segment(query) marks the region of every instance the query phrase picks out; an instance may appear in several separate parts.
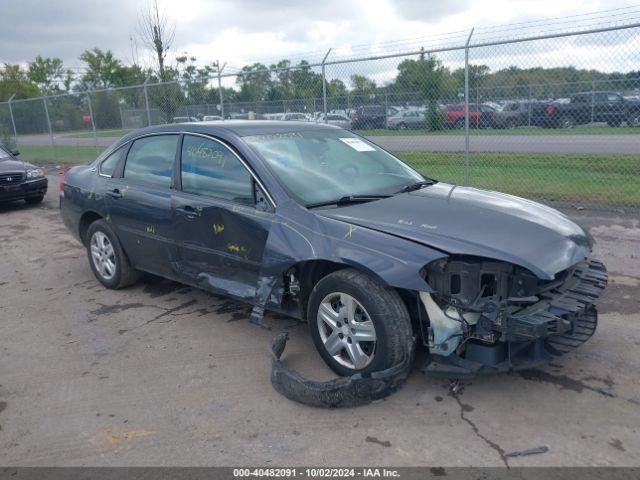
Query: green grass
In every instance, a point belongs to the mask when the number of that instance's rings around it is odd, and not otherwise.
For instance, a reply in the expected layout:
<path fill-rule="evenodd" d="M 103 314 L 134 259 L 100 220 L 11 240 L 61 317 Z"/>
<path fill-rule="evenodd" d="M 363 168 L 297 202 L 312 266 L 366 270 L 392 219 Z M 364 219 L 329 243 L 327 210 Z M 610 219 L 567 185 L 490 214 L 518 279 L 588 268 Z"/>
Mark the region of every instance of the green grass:
<path fill-rule="evenodd" d="M 548 128 L 526 127 L 510 129 L 495 129 L 491 128 L 477 129 L 470 127 L 470 135 L 579 135 L 584 134 L 601 135 L 605 134 L 614 135 L 629 135 L 631 134 L 640 135 L 640 128 L 628 127 L 622 127 L 614 128 L 606 126 L 591 127 L 585 126 L 580 126 L 572 129 L 558 129 Z M 435 135 L 440 136 L 464 136 L 464 129 L 447 129 L 439 131 L 415 130 L 395 130 L 377 129 L 375 130 L 356 130 L 356 133 L 365 136 L 431 136 Z"/>
<path fill-rule="evenodd" d="M 20 145 L 18 148 L 20 152 L 20 159 L 38 165 L 68 165 L 88 163 L 94 160 L 106 147 L 66 146 L 56 146 L 55 148 L 48 146 L 30 146 Z"/>
<path fill-rule="evenodd" d="M 523 153 L 472 153 L 470 160 L 470 182 L 472 186 L 506 192 L 525 197 L 605 206 L 640 208 L 640 156 L 628 155 L 533 154 Z M 396 152 L 397 156 L 427 176 L 452 183 L 462 184 L 464 180 L 464 157 L 462 153 Z M 21 159 L 39 165 L 68 165 L 92 162 L 103 149 L 83 146 L 60 146 L 55 149 L 48 147 L 20 146 Z"/>
<path fill-rule="evenodd" d="M 519 153 L 473 153 L 470 159 L 470 184 L 475 187 L 501 191 L 524 197 L 606 206 L 627 207 L 640 208 L 640 157 L 629 155 L 532 154 Z M 427 176 L 452 183 L 462 184 L 464 180 L 464 155 L 456 153 L 400 152 L 395 154 Z"/>

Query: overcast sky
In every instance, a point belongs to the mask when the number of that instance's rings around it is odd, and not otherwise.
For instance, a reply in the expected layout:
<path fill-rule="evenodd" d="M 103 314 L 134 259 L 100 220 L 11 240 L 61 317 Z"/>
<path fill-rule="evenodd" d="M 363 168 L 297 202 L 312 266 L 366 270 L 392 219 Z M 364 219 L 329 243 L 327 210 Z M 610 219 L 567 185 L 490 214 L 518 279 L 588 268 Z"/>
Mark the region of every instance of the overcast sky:
<path fill-rule="evenodd" d="M 577 26 L 596 27 L 603 21 L 592 22 L 594 17 L 574 17 L 610 9 L 606 22 L 640 19 L 640 2 L 625 0 L 300 0 L 160 0 L 161 6 L 175 25 L 176 36 L 172 50 L 173 55 L 185 52 L 196 56 L 200 65 L 219 59 L 238 67 L 252 60 L 273 60 L 311 51 L 306 57 L 317 60 L 328 47 L 334 47 L 334 55 L 373 54 L 401 48 L 407 44 L 387 44 L 391 41 L 423 37 L 438 38 L 440 42 L 463 39 L 462 33 L 450 38 L 437 37 L 444 34 L 479 27 L 481 39 L 483 28 L 555 17 L 556 31 L 564 25 L 557 17 L 570 16 L 564 21 L 571 29 Z M 38 55 L 62 58 L 68 66 L 80 67 L 78 57 L 83 50 L 94 46 L 112 50 L 129 64 L 133 58 L 130 37 L 136 34 L 138 13 L 149 2 L 142 0 L 0 0 L 0 61 L 26 63 Z M 594 39 L 588 49 L 577 41 L 551 52 L 544 48 L 545 56 L 540 63 L 566 62 L 572 52 L 579 67 L 594 66 L 594 53 L 603 58 L 597 66 L 606 69 L 638 68 L 640 60 L 637 28 L 634 34 L 611 34 Z M 529 55 L 537 50 L 516 45 L 503 60 L 508 67 L 514 54 Z M 507 34 L 512 35 L 519 30 L 535 34 L 545 30 L 543 23 L 514 28 Z M 143 63 L 146 58 L 143 45 L 138 42 L 138 54 Z M 506 53 L 497 49 L 486 54 L 500 59 Z M 610 48 L 612 44 L 619 44 L 613 54 L 598 49 Z M 637 8 L 614 10 L 636 4 Z M 538 61 L 534 55 L 529 58 L 530 63 Z M 485 38 L 500 33 L 484 33 Z M 459 56 L 449 59 L 455 64 Z"/>

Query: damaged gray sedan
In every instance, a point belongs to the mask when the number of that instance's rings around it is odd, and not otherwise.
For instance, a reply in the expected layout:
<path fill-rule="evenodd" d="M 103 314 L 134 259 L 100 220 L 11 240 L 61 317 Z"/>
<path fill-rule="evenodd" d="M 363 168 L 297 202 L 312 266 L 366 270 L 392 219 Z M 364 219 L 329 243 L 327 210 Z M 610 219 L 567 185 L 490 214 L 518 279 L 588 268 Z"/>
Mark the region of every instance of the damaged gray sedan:
<path fill-rule="evenodd" d="M 234 121 L 167 125 L 140 130 L 123 137 L 90 165 L 71 168 L 62 181 L 61 208 L 65 224 L 86 247 L 89 263 L 98 280 L 108 288 L 120 288 L 135 282 L 141 270 L 254 304 L 251 319 L 259 324 L 266 309 L 307 320 L 314 344 L 329 367 L 342 376 L 367 376 L 411 361 L 417 343 L 429 352 L 423 368 L 427 373 L 454 378 L 533 367 L 574 350 L 593 335 L 598 320 L 594 303 L 607 284 L 606 267 L 590 257 L 593 241 L 588 232 L 554 209 L 513 196 L 428 179 L 370 141 L 339 128 L 311 123 Z"/>

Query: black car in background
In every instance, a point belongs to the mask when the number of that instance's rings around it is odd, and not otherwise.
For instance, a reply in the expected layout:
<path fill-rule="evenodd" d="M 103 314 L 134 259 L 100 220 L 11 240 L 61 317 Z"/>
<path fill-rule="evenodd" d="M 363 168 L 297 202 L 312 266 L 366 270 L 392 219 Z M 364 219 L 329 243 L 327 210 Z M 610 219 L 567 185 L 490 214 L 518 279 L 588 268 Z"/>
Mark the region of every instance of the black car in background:
<path fill-rule="evenodd" d="M 63 222 L 87 249 L 88 261 L 97 279 L 107 288 L 118 289 L 135 282 L 141 270 L 253 304 L 252 321 L 261 322 L 265 309 L 307 320 L 313 342 L 326 363 L 340 375 L 369 374 L 412 360 L 416 341 L 429 351 L 425 371 L 453 378 L 474 374 L 529 368 L 562 355 L 584 343 L 596 331 L 597 315 L 594 303 L 605 287 L 608 275 L 602 263 L 589 258 L 593 241 L 585 230 L 554 209 L 513 196 L 430 180 L 365 138 L 337 127 L 311 122 L 263 121 L 233 121 L 156 126 L 133 132 L 116 142 L 91 164 L 71 168 L 61 182 L 60 204 Z"/>
<path fill-rule="evenodd" d="M 640 101 L 626 99 L 617 92 L 605 91 L 595 91 L 575 94 L 567 103 L 555 102 L 547 104 L 544 108 L 546 116 L 540 117 L 540 126 L 556 128 L 572 128 L 576 126 L 596 122 L 603 122 L 612 127 L 619 127 L 624 121 L 629 126 L 640 127 Z"/>
<path fill-rule="evenodd" d="M 42 202 L 47 191 L 48 183 L 47 179 L 44 175 L 44 171 L 40 168 L 31 164 L 21 161 L 16 158 L 20 153 L 16 150 L 12 150 L 0 145 L 0 202 L 7 202 L 20 200 L 24 200 L 28 203 L 37 203 Z"/>
<path fill-rule="evenodd" d="M 383 105 L 365 105 L 357 108 L 353 114 L 351 119 L 352 123 L 352 129 L 382 129 L 386 128 L 387 111 Z"/>

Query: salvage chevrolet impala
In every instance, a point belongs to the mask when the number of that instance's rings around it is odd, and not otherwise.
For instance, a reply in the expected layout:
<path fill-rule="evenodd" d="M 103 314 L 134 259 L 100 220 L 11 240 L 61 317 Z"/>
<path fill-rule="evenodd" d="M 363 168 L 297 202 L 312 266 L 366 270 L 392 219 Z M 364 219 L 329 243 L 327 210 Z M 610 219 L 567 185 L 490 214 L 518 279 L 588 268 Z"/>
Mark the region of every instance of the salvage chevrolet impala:
<path fill-rule="evenodd" d="M 313 342 L 326 363 L 341 376 L 386 370 L 412 356 L 417 343 L 428 351 L 423 371 L 451 378 L 529 368 L 569 352 L 589 339 L 597 327 L 595 302 L 607 284 L 605 266 L 590 257 L 593 240 L 585 230 L 554 209 L 513 196 L 428 179 L 366 139 L 336 127 L 305 122 L 233 121 L 165 125 L 139 130 L 120 139 L 90 165 L 71 168 L 61 182 L 61 211 L 65 224 L 86 247 L 90 265 L 97 279 L 107 288 L 119 289 L 135 282 L 141 270 L 253 304 L 250 320 L 260 323 L 266 309 L 307 320 Z"/>

